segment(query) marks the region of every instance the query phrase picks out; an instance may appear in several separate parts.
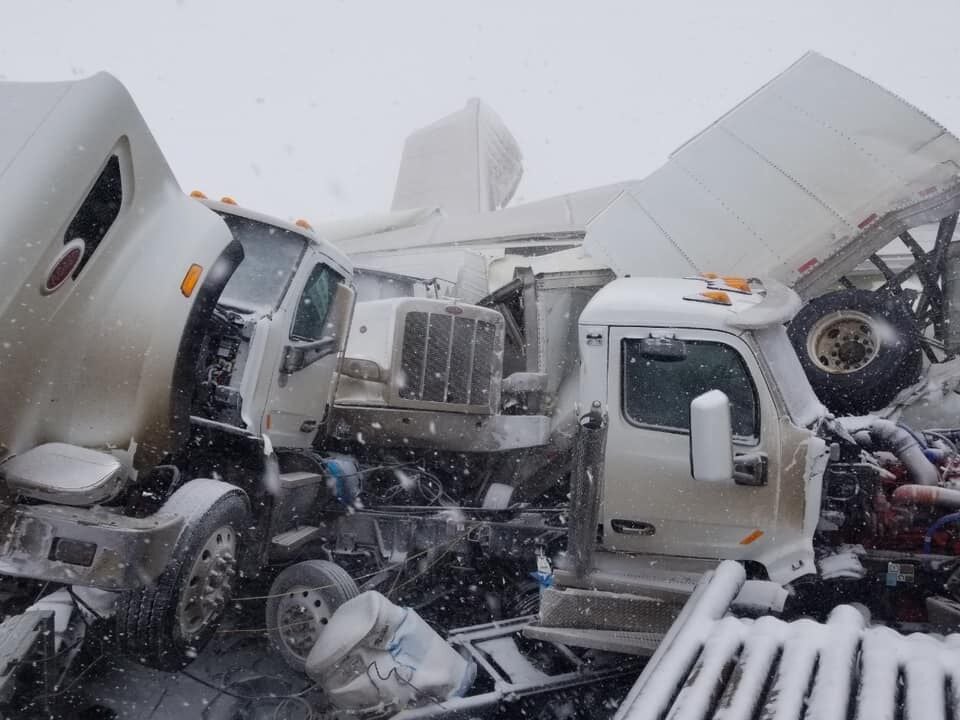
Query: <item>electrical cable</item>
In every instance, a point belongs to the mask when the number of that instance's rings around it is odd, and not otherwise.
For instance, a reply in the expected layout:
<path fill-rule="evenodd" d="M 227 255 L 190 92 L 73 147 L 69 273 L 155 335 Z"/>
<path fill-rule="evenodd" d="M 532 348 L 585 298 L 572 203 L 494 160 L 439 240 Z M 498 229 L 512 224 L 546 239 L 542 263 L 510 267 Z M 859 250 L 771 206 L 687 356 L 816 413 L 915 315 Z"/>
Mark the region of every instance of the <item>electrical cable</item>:
<path fill-rule="evenodd" d="M 376 660 L 372 660 L 368 665 L 365 672 L 369 681 L 377 690 L 379 695 L 380 689 L 376 682 L 371 675 L 371 670 L 375 672 L 378 679 L 382 682 L 389 680 L 393 676 L 400 684 L 410 686 L 414 691 L 438 705 L 442 709 L 446 709 L 441 700 L 432 695 L 421 690 L 408 679 L 403 677 L 399 672 L 399 668 L 396 666 L 390 668 L 386 675 L 382 675 Z"/>

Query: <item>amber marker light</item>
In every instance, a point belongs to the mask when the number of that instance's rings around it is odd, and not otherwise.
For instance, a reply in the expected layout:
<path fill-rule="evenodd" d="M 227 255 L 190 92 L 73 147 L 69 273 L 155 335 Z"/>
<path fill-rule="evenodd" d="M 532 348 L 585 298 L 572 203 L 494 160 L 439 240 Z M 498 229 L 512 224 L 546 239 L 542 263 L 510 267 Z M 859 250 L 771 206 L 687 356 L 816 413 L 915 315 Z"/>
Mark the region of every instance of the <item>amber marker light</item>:
<path fill-rule="evenodd" d="M 746 278 L 738 277 L 724 276 L 722 279 L 724 283 L 731 289 L 744 293 L 751 294 L 752 292 L 748 281 Z"/>
<path fill-rule="evenodd" d="M 715 304 L 732 305 L 731 300 L 729 295 L 725 291 L 710 290 L 699 293 L 707 302 L 717 303 Z"/>
<path fill-rule="evenodd" d="M 192 264 L 186 273 L 181 283 L 180 288 L 183 296 L 189 298 L 192 294 L 202 274 L 203 269 L 201 265 L 196 264 Z"/>

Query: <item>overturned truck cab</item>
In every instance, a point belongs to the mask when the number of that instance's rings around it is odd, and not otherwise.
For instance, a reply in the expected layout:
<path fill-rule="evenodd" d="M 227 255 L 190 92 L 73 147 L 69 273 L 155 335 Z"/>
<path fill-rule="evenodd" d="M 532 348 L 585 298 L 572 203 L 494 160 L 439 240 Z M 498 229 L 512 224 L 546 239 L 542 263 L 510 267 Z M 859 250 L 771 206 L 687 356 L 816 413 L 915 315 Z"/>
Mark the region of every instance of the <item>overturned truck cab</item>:
<path fill-rule="evenodd" d="M 111 502 L 142 472 L 176 449 L 189 435 L 189 389 L 184 382 L 198 353 L 201 331 L 222 288 L 243 254 L 221 221 L 181 193 L 164 158 L 126 90 L 113 77 L 103 74 L 75 83 L 0 83 L 4 109 L 0 194 L 4 206 L 0 250 L 0 464 L 5 493 L 0 571 L 10 574 L 120 588 L 152 580 L 166 564 L 182 520 L 173 517 L 131 518 L 89 508 Z M 142 553 L 144 542 L 156 549 Z"/>
<path fill-rule="evenodd" d="M 178 667 L 209 639 L 230 597 L 237 574 L 268 561 L 270 538 L 297 526 L 290 499 L 326 486 L 323 473 L 282 473 L 277 459 L 279 451 L 308 451 L 328 420 L 353 303 L 350 262 L 305 226 L 281 221 L 223 202 L 184 195 L 128 93 L 113 77 L 102 74 L 83 81 L 51 84 L 0 83 L 4 132 L 0 147 L 0 196 L 6 209 L 0 222 L 0 474 L 0 574 L 118 591 L 116 631 L 122 646 L 153 666 Z"/>

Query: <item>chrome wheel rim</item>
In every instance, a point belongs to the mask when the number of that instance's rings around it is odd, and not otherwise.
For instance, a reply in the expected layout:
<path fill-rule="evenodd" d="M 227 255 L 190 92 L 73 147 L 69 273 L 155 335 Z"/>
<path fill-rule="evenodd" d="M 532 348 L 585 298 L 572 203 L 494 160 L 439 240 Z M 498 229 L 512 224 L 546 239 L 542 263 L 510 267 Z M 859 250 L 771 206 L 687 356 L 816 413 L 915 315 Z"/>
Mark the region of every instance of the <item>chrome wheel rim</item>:
<path fill-rule="evenodd" d="M 236 570 L 236 534 L 232 527 L 226 525 L 218 528 L 210 535 L 198 554 L 190 571 L 184 581 L 177 610 L 177 615 L 181 632 L 187 638 L 196 636 L 223 612 L 231 592 Z"/>
<path fill-rule="evenodd" d="M 301 586 L 293 587 L 279 600 L 277 614 L 278 634 L 286 649 L 298 658 L 306 659 L 333 613 L 326 599 L 317 589 Z"/>
<path fill-rule="evenodd" d="M 881 344 L 875 320 L 866 314 L 850 310 L 830 314 L 820 319 L 811 329 L 807 338 L 807 352 L 810 359 L 819 369 L 832 374 L 848 374 L 861 370 L 876 358 Z"/>

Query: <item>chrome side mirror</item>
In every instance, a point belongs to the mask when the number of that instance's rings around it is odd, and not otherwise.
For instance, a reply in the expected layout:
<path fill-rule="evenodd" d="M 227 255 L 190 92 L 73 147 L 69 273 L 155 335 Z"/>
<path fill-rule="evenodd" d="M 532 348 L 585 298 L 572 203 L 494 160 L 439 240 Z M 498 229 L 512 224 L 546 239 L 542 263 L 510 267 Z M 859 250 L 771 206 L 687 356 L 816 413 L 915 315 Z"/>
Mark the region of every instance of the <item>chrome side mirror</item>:
<path fill-rule="evenodd" d="M 338 342 L 338 350 L 345 349 L 348 337 L 354 309 L 356 292 L 353 288 L 345 284 L 339 283 L 335 291 L 329 324 L 333 329 L 334 336 Z"/>
<path fill-rule="evenodd" d="M 718 390 L 712 390 L 695 398 L 690 405 L 690 448 L 691 474 L 695 480 L 707 482 L 731 482 L 734 477 L 733 446 L 730 401 L 724 393 Z"/>

